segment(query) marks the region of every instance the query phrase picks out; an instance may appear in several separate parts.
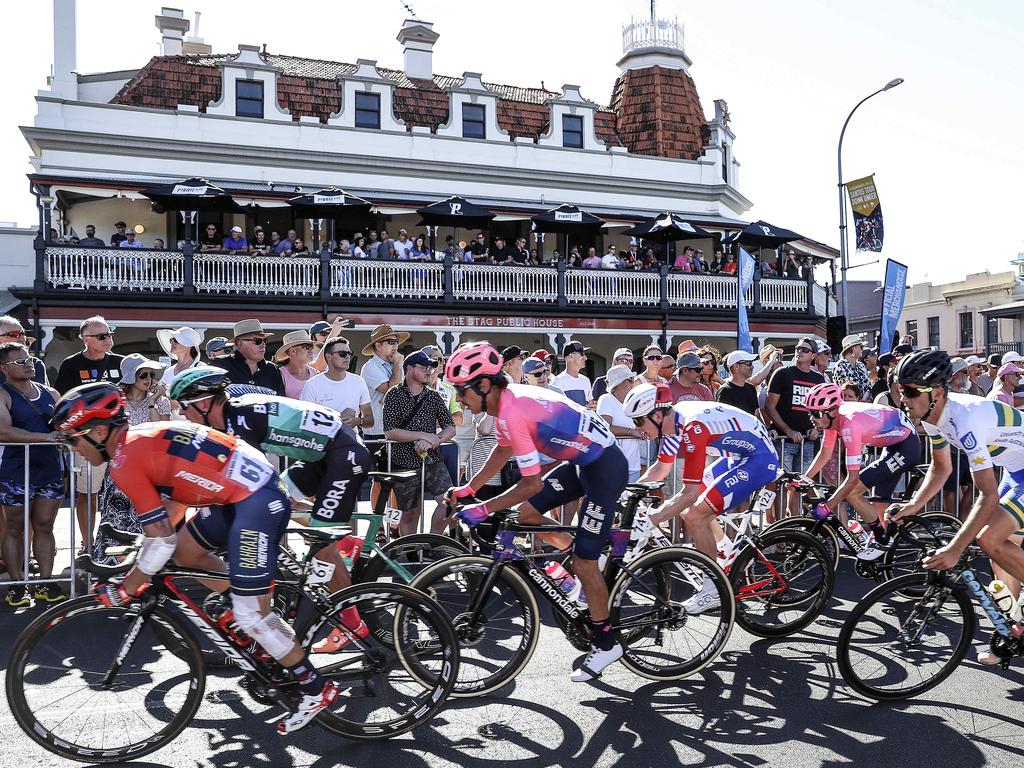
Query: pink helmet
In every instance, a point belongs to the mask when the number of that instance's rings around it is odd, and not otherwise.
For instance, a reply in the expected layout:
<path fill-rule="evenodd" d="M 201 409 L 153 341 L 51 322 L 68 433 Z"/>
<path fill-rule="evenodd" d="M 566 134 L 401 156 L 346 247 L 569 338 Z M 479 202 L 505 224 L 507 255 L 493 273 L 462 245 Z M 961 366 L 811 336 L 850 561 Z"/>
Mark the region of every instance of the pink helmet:
<path fill-rule="evenodd" d="M 826 382 L 817 385 L 812 388 L 805 397 L 804 402 L 804 406 L 807 410 L 814 411 L 827 411 L 837 407 L 843 402 L 843 391 L 840 385 L 833 383 Z"/>
<path fill-rule="evenodd" d="M 464 345 L 457 349 L 450 357 L 446 365 L 445 378 L 450 384 L 457 385 L 466 384 L 480 378 L 499 375 L 502 371 L 503 361 L 501 356 L 494 346 L 487 342 L 477 342 Z"/>

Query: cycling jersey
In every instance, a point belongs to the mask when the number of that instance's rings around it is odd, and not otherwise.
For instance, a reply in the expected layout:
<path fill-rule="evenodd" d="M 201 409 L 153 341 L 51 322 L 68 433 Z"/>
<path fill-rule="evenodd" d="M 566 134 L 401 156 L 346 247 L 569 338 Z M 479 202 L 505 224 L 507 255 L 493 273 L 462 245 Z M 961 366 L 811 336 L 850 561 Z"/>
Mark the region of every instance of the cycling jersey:
<path fill-rule="evenodd" d="M 888 406 L 857 402 L 844 402 L 840 404 L 833 428 L 824 430 L 823 437 L 824 447 L 831 449 L 835 444 L 837 436 L 841 436 L 846 453 L 846 464 L 848 468 L 860 468 L 862 451 L 865 446 L 876 447 L 888 447 L 900 443 L 915 432 L 913 425 L 902 411 Z"/>
<path fill-rule="evenodd" d="M 237 435 L 252 445 L 260 447 L 264 451 L 303 461 L 317 461 L 323 458 L 331 441 L 343 426 L 340 414 L 327 407 L 274 395 L 247 394 L 227 400 L 224 407 L 226 430 L 229 434 Z"/>
<path fill-rule="evenodd" d="M 164 502 L 172 502 L 185 507 L 201 507 L 234 503 L 245 499 L 277 477 L 275 470 L 258 451 L 233 437 L 204 426 L 186 422 L 173 421 L 148 423 L 130 427 L 119 442 L 109 465 L 111 479 L 133 503 L 139 522 L 144 526 L 168 517 Z"/>
<path fill-rule="evenodd" d="M 933 448 L 942 448 L 950 444 L 962 450 L 967 454 L 970 470 L 976 472 L 997 465 L 1014 473 L 1024 468 L 1024 413 L 1002 402 L 959 393 L 948 393 L 946 406 L 937 424 L 922 421 L 924 429 L 930 437 Z"/>
<path fill-rule="evenodd" d="M 496 425 L 496 436 L 498 445 L 512 448 L 522 475 L 538 474 L 541 470 L 540 453 L 557 460 L 567 461 L 579 466 L 586 466 L 596 461 L 606 449 L 617 443 L 606 421 L 595 412 L 575 403 L 563 395 L 550 389 L 511 383 L 502 391 Z"/>

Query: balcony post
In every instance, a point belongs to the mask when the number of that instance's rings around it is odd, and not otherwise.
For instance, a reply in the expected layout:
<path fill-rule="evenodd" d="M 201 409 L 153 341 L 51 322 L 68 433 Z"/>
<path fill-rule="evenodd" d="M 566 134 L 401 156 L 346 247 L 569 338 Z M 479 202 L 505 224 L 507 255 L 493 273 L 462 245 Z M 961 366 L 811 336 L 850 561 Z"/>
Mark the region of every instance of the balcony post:
<path fill-rule="evenodd" d="M 564 256 L 559 258 L 556 265 L 557 271 L 557 294 L 559 307 L 568 307 L 568 302 L 566 292 L 566 260 Z"/>
<path fill-rule="evenodd" d="M 815 317 L 814 291 L 815 283 L 814 284 L 813 265 L 807 272 L 806 284 L 807 286 L 807 312 L 810 317 Z M 827 296 L 826 298 L 826 308 L 827 306 Z"/>
<path fill-rule="evenodd" d="M 757 264 L 753 273 L 751 290 L 753 291 L 753 304 L 752 309 L 753 313 L 760 313 L 762 309 L 761 303 L 760 284 L 761 275 L 760 272 L 760 264 Z M 739 300 L 743 300 L 742 295 Z"/>
<path fill-rule="evenodd" d="M 183 295 L 188 297 L 195 296 L 194 273 L 194 264 L 193 260 L 194 252 L 194 245 L 190 240 L 186 239 L 182 244 L 183 266 Z"/>
<path fill-rule="evenodd" d="M 446 305 L 454 304 L 453 275 L 454 264 L 452 255 L 446 251 L 443 258 L 443 300 Z"/>
<path fill-rule="evenodd" d="M 47 290 L 47 284 L 45 272 L 45 251 L 46 245 L 43 237 L 38 232 L 33 241 L 33 247 L 35 252 L 36 272 L 33 288 L 35 292 L 41 292 Z"/>
<path fill-rule="evenodd" d="M 667 313 L 669 309 L 668 288 L 668 264 L 662 261 L 659 266 L 660 280 L 659 278 L 660 296 L 660 307 L 662 311 Z"/>
<path fill-rule="evenodd" d="M 330 282 L 331 266 L 330 262 L 331 254 L 329 249 L 325 248 L 319 252 L 319 291 L 321 301 L 325 303 L 329 302 L 331 297 L 331 287 Z"/>

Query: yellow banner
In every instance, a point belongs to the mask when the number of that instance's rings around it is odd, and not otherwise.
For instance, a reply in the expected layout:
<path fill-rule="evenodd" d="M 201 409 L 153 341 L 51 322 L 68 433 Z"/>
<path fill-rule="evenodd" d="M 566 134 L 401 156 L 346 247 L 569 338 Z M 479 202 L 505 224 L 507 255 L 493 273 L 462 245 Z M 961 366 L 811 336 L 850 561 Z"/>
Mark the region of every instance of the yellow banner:
<path fill-rule="evenodd" d="M 845 183 L 853 210 L 863 216 L 870 216 L 879 205 L 879 200 L 872 176 Z"/>

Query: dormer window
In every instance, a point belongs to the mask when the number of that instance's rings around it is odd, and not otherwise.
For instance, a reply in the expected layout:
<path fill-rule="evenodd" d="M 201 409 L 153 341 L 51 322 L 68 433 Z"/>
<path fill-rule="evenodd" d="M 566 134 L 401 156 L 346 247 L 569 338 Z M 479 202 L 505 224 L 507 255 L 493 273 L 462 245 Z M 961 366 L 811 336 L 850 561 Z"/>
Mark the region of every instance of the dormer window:
<path fill-rule="evenodd" d="M 357 92 L 355 95 L 355 127 L 362 128 L 380 129 L 380 95 L 375 93 L 363 92 Z"/>
<path fill-rule="evenodd" d="M 464 103 L 462 107 L 463 138 L 486 139 L 486 106 L 478 104 Z"/>
<path fill-rule="evenodd" d="M 264 115 L 264 82 L 257 80 L 236 79 L 236 115 L 240 117 L 257 118 L 262 119 Z"/>
<path fill-rule="evenodd" d="M 576 115 L 563 115 L 562 120 L 562 124 L 563 146 L 569 148 L 584 148 L 583 123 L 583 117 Z"/>

